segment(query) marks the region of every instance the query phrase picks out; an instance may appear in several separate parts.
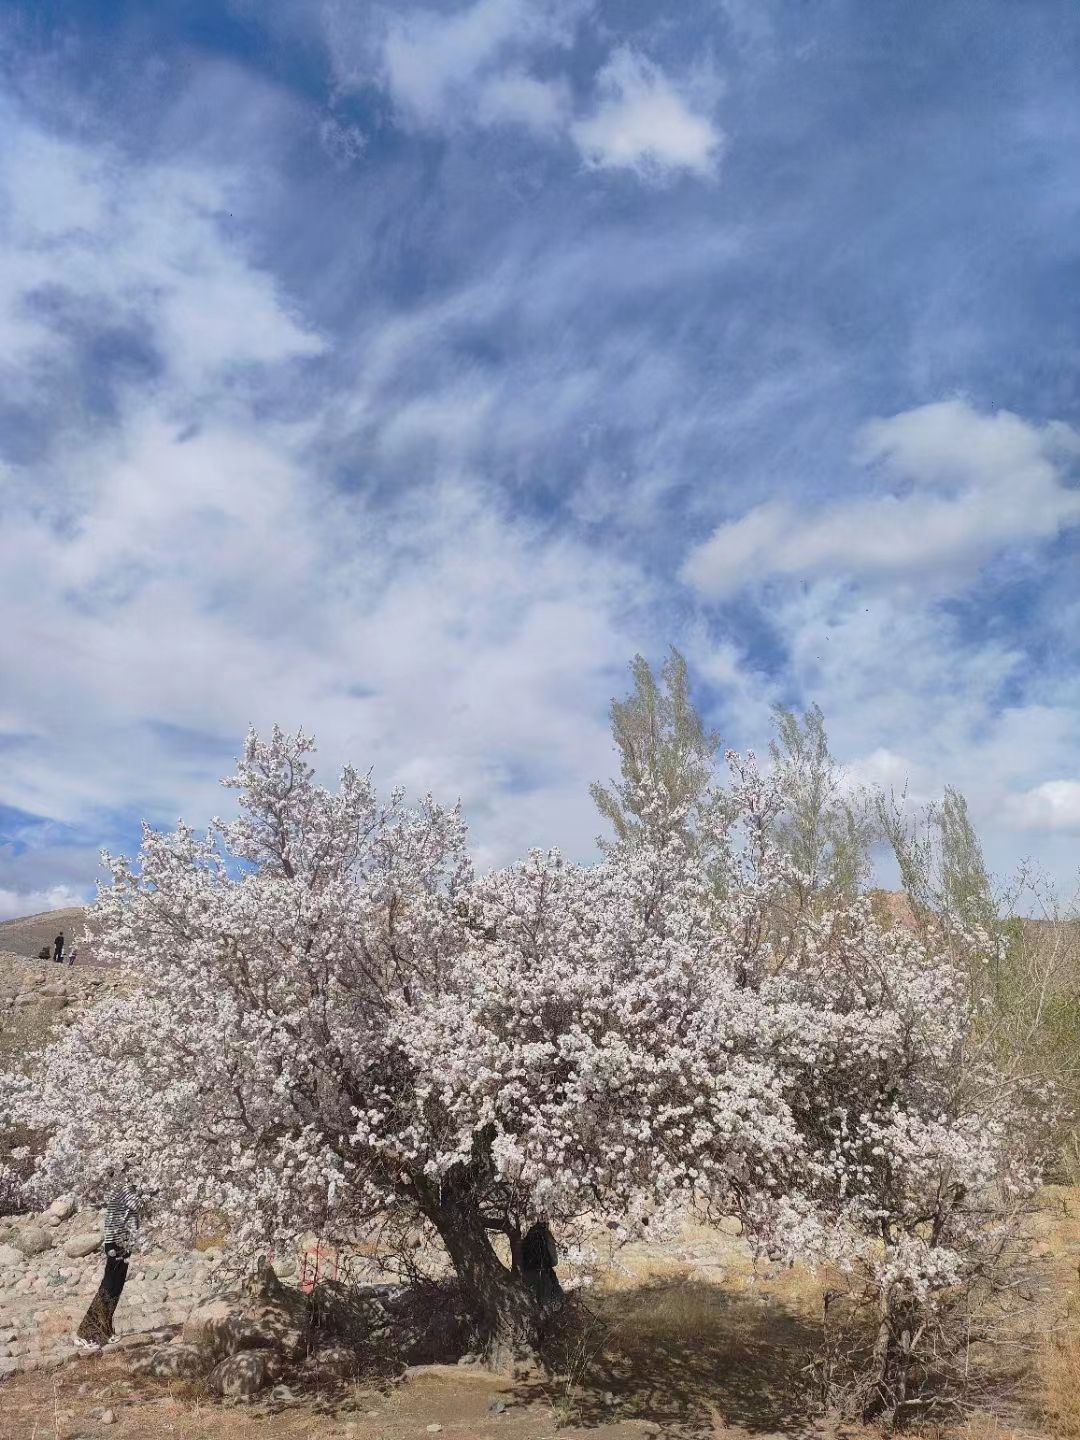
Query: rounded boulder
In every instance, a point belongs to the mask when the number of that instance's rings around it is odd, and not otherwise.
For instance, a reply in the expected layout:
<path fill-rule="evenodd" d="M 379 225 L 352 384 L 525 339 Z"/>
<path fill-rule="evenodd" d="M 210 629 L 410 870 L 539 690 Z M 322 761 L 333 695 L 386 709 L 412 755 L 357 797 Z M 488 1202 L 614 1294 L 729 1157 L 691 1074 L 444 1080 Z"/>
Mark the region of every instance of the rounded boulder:
<path fill-rule="evenodd" d="M 102 1238 L 100 1232 L 84 1232 L 73 1236 L 64 1243 L 63 1248 L 65 1255 L 71 1258 L 83 1258 L 92 1254 L 102 1246 Z"/>
<path fill-rule="evenodd" d="M 209 1374 L 207 1384 L 213 1392 L 225 1398 L 247 1399 L 265 1389 L 277 1379 L 281 1372 L 280 1358 L 275 1352 L 264 1349 L 248 1349 L 238 1351 L 219 1363 Z"/>

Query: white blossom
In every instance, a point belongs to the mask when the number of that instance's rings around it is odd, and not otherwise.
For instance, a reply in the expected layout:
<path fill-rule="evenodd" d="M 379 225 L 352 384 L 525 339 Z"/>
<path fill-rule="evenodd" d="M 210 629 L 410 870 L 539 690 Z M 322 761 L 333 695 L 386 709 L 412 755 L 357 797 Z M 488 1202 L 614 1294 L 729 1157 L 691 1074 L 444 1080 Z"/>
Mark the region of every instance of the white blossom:
<path fill-rule="evenodd" d="M 157 1194 L 157 1221 L 168 1228 L 209 1207 L 226 1215 L 235 1247 L 251 1250 L 310 1229 L 332 1238 L 374 1215 L 424 1216 L 435 1224 L 451 1187 L 491 1224 L 550 1219 L 575 1254 L 585 1255 L 589 1227 L 610 1218 L 620 1238 L 667 1232 L 687 1210 L 737 1214 L 762 1250 L 870 1266 L 883 1287 L 903 1285 L 920 1296 L 955 1282 L 1002 1188 L 1022 1191 L 1033 1179 L 1009 1138 L 1021 1104 L 980 1055 L 962 948 L 981 942 L 953 931 L 933 954 L 904 930 L 882 931 L 864 901 L 833 913 L 789 912 L 790 871 L 768 837 L 780 800 L 751 757 L 728 756 L 733 785 L 690 848 L 667 826 L 662 841 L 614 849 L 593 867 L 535 850 L 511 868 L 474 876 L 461 815 L 428 799 L 410 811 L 397 793 L 381 805 L 366 777 L 347 769 L 336 793 L 314 784 L 308 738 L 275 731 L 266 743 L 251 734 L 236 778 L 241 818 L 200 836 L 182 825 L 170 836 L 146 828 L 137 865 L 118 859 L 89 923 L 99 954 L 131 972 L 133 994 L 94 1007 L 41 1057 L 35 1079 L 6 1076 L 0 1094 L 18 1120 L 47 1134 L 37 1190 L 98 1195 L 117 1165 Z"/>

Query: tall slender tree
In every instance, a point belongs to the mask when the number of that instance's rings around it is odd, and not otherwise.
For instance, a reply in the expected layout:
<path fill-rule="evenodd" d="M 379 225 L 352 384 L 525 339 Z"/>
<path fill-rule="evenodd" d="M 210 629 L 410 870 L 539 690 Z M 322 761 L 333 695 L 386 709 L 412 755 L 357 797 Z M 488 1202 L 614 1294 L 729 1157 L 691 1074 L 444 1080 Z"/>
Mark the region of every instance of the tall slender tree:
<path fill-rule="evenodd" d="M 676 834 L 691 838 L 715 775 L 719 735 L 707 730 L 691 698 L 686 660 L 673 645 L 657 679 L 646 659 L 638 654 L 632 663 L 633 691 L 625 700 L 613 700 L 611 708 L 612 734 L 620 756 L 621 781 L 606 786 L 595 782 L 590 790 L 601 816 L 611 824 L 617 845 L 634 845 L 646 840 L 662 844 Z M 611 840 L 600 839 L 601 849 L 610 849 Z"/>
<path fill-rule="evenodd" d="M 870 851 L 877 834 L 871 805 L 862 791 L 845 786 L 842 772 L 830 753 L 823 712 L 815 703 L 801 716 L 780 704 L 772 707 L 776 734 L 769 746 L 777 785 L 784 803 L 776 825 L 777 842 L 793 864 L 793 888 L 800 903 L 850 901 L 864 888 L 870 873 Z"/>

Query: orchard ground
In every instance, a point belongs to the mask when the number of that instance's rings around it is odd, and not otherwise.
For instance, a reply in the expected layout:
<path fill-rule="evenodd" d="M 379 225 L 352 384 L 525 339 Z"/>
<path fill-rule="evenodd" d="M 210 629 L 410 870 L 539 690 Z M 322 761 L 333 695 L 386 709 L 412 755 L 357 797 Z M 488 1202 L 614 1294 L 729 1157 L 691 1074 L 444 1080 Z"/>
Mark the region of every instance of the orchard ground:
<path fill-rule="evenodd" d="M 207 1396 L 197 1382 L 157 1382 L 133 1376 L 123 1351 L 70 1361 L 55 1369 L 15 1375 L 0 1384 L 0 1440 L 70 1440 L 102 1436 L 132 1440 L 168 1435 L 179 1440 L 332 1440 L 399 1440 L 439 1433 L 462 1440 L 536 1440 L 557 1434 L 567 1440 L 622 1440 L 651 1435 L 740 1440 L 774 1440 L 832 1436 L 860 1440 L 878 1432 L 813 1419 L 807 1404 L 805 1368 L 820 1313 L 822 1282 L 805 1271 L 763 1271 L 754 1268 L 740 1239 L 695 1226 L 667 1247 L 631 1247 L 620 1255 L 587 1301 L 597 1317 L 595 1329 L 561 1375 L 514 1382 L 452 1365 L 423 1367 L 405 1378 L 295 1395 L 290 1399 L 229 1407 Z M 1016 1396 L 996 1414 L 981 1412 L 930 1434 L 956 1440 L 1060 1440 L 1077 1433 L 1075 1347 L 1062 1349 L 1068 1330 L 1044 1339 Z M 1080 1246 L 1080 1191 L 1050 1193 L 1040 1244 L 1048 1270 L 1075 1292 Z"/>
<path fill-rule="evenodd" d="M 354 1386 L 294 1391 L 291 1397 L 230 1407 L 209 1396 L 199 1381 L 152 1381 L 132 1374 L 130 1351 L 69 1359 L 0 1380 L 0 1440 L 170 1436 L 182 1440 L 332 1440 L 398 1440 L 435 1433 L 467 1440 L 537 1440 L 558 1435 L 568 1440 L 622 1440 L 651 1435 L 738 1440 L 866 1440 L 877 1431 L 822 1421 L 808 1404 L 806 1366 L 818 1337 L 824 1280 L 805 1270 L 755 1266 L 744 1242 L 730 1230 L 691 1226 L 665 1246 L 633 1245 L 615 1253 L 585 1301 L 595 1318 L 558 1373 L 511 1382 L 486 1372 L 447 1365 L 424 1366 L 404 1377 L 375 1376 Z M 1002 1405 L 927 1434 L 955 1440 L 1060 1440 L 1080 1433 L 1076 1364 L 1080 1346 L 1061 1313 L 1046 1315 L 1046 1332 L 1020 1378 L 1002 1372 Z M 1080 1190 L 1048 1190 L 1036 1244 L 1054 1294 L 1076 1294 L 1080 1244 Z M 130 1329 L 140 1306 L 142 1283 L 134 1279 L 117 1314 L 122 1333 Z"/>

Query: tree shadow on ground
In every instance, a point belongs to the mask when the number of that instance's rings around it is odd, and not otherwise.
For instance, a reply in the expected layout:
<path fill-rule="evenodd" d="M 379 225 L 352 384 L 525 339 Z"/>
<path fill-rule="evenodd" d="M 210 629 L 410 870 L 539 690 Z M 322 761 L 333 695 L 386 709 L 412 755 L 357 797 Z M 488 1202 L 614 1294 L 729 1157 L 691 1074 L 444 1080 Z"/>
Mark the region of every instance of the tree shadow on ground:
<path fill-rule="evenodd" d="M 608 1424 L 616 1416 L 654 1421 L 668 1434 L 712 1434 L 729 1424 L 753 1433 L 800 1435 L 811 1429 L 813 1408 L 806 1367 L 821 1331 L 805 1316 L 770 1295 L 733 1295 L 711 1285 L 667 1277 L 630 1290 L 591 1297 L 586 1308 L 575 1306 L 568 1324 L 553 1340 L 549 1357 L 554 1377 L 517 1390 L 519 1399 L 546 1399 L 576 1425 Z"/>
<path fill-rule="evenodd" d="M 419 1282 L 408 1286 L 393 1284 L 352 1286 L 336 1281 L 321 1282 L 312 1293 L 310 1341 L 315 1362 L 320 1348 L 347 1346 L 356 1353 L 358 1367 L 370 1376 L 399 1374 L 404 1366 L 457 1362 L 467 1349 L 470 1329 L 458 1286 L 453 1280 L 437 1282 Z"/>

